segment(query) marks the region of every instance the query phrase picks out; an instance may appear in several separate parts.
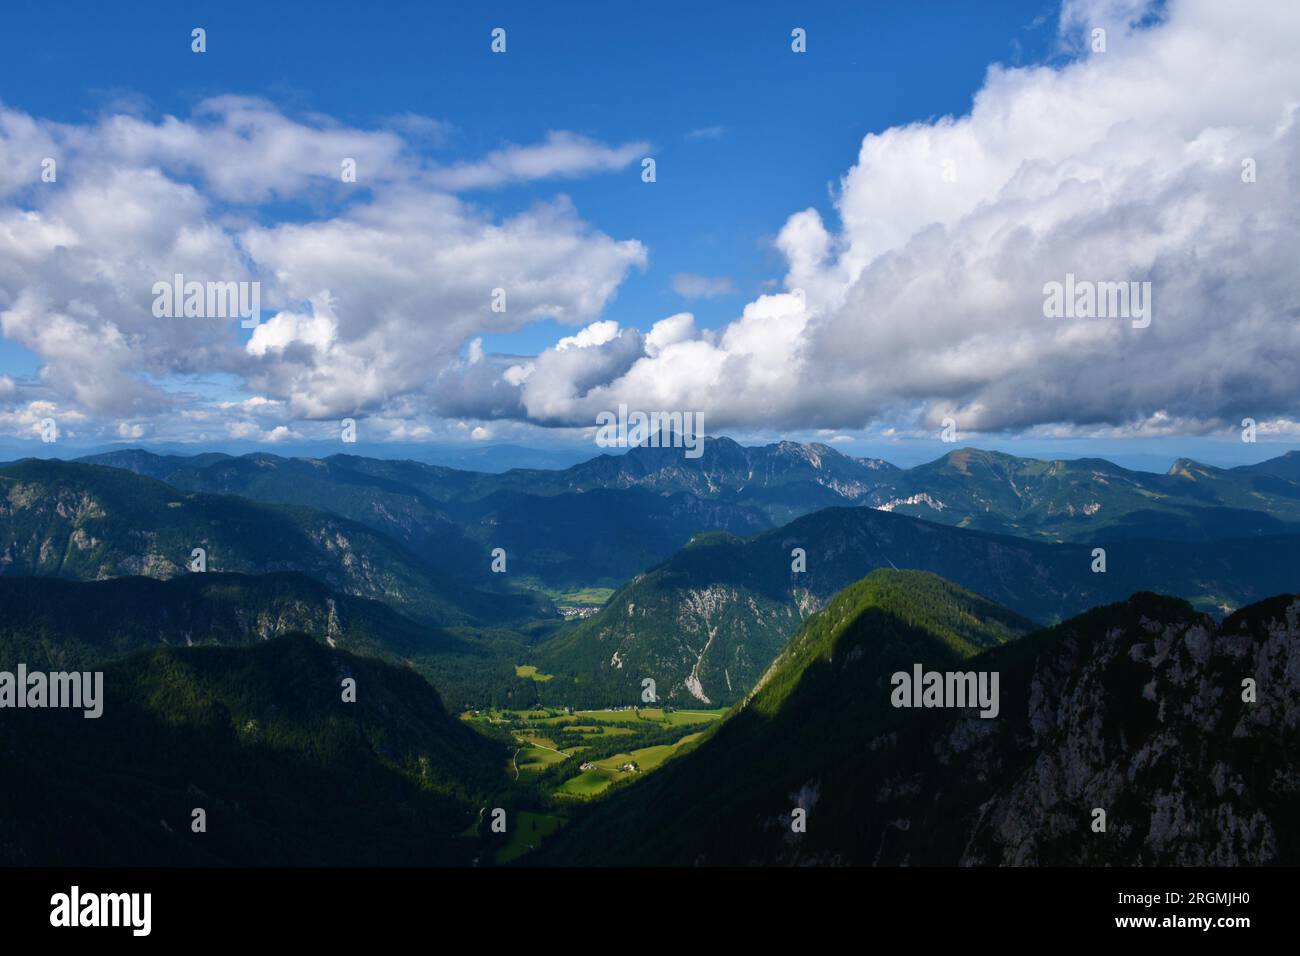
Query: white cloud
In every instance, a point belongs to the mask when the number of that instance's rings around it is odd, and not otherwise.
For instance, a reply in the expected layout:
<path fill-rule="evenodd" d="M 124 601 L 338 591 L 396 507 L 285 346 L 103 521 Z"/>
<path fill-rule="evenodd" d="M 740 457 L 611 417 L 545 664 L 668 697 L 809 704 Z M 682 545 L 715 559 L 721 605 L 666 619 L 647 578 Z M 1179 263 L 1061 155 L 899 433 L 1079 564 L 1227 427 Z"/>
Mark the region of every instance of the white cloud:
<path fill-rule="evenodd" d="M 1065 424 L 1070 429 L 1122 428 L 1157 434 L 1172 422 L 1189 431 L 1234 427 L 1243 418 L 1294 420 L 1300 412 L 1300 274 L 1293 265 L 1300 238 L 1300 57 L 1300 7 L 1261 2 L 1227 5 L 1210 0 L 1176 0 L 1136 29 L 1145 7 L 1108 1 L 1069 3 L 1062 19 L 1066 49 L 1080 25 L 1105 25 L 1108 49 L 1055 67 L 991 68 L 970 113 L 868 134 L 836 194 L 834 226 L 812 209 L 792 214 L 776 240 L 788 264 L 784 286 L 803 295 L 761 296 L 719 332 L 614 340 L 601 347 L 604 375 L 594 354 L 566 370 L 547 352 L 520 386 L 522 406 L 532 415 L 579 425 L 623 400 L 635 407 L 701 409 L 714 429 L 744 427 L 848 429 L 901 421 L 929 430 L 951 414 L 964 432 Z M 1154 322 L 1144 330 L 1122 320 L 1046 319 L 1042 286 L 1069 273 L 1094 281 L 1150 281 L 1154 298 Z M 1256 161 L 1258 182 L 1242 182 L 1242 160 Z"/>
<path fill-rule="evenodd" d="M 666 318 L 655 323 L 645 338 L 645 350 L 647 355 L 652 358 L 657 356 L 665 348 L 678 342 L 687 341 L 696 337 L 697 333 L 693 314 L 684 312 Z"/>
<path fill-rule="evenodd" d="M 298 195 L 310 189 L 330 188 L 340 195 L 348 188 L 341 176 L 343 159 L 354 159 L 359 184 L 380 184 L 411 179 L 419 174 L 420 165 L 395 131 L 350 129 L 318 116 L 310 123 L 289 118 L 268 102 L 250 97 L 224 96 L 204 100 L 187 121 L 168 116 L 159 124 L 127 114 L 109 117 L 96 128 L 68 130 L 65 143 L 73 149 L 100 149 L 105 157 L 122 166 L 141 168 L 156 165 L 171 174 L 191 174 L 201 177 L 206 192 L 217 199 L 253 204 Z"/>
<path fill-rule="evenodd" d="M 271 353 L 282 353 L 296 345 L 302 345 L 318 354 L 327 352 L 337 337 L 338 322 L 325 295 L 312 299 L 312 311 L 311 315 L 282 311 L 255 328 L 245 347 L 248 354 L 258 357 L 264 357 Z"/>
<path fill-rule="evenodd" d="M 454 191 L 494 188 L 512 182 L 579 176 L 620 170 L 646 155 L 651 146 L 645 142 L 634 142 L 613 146 L 607 145 L 577 134 L 552 130 L 543 143 L 528 146 L 510 145 L 490 153 L 481 160 L 432 170 L 429 178 L 438 187 Z"/>
<path fill-rule="evenodd" d="M 283 313 L 256 329 L 247 351 L 258 362 L 241 370 L 256 392 L 288 400 L 293 414 L 313 418 L 347 414 L 386 403 L 392 396 L 426 390 L 437 371 L 456 362 L 463 343 L 485 332 L 508 332 L 547 316 L 569 324 L 596 318 L 613 295 L 629 267 L 645 265 L 645 250 L 637 241 L 618 242 L 587 227 L 567 200 L 541 204 L 496 224 L 459 200 L 444 195 L 400 192 L 326 221 L 250 229 L 241 239 L 255 260 L 276 276 L 276 290 L 283 300 L 311 302 L 309 313 Z M 506 292 L 506 311 L 492 311 L 494 288 Z"/>
<path fill-rule="evenodd" d="M 225 424 L 225 431 L 228 438 L 240 440 L 250 440 L 265 443 L 275 443 L 291 440 L 298 440 L 304 437 L 302 433 L 282 424 L 274 426 L 268 429 L 264 429 L 255 422 L 245 420 L 241 421 L 230 421 Z"/>
<path fill-rule="evenodd" d="M 277 414 L 282 415 L 284 410 L 284 402 L 270 399 L 263 396 L 254 396 L 240 401 L 218 402 L 214 407 L 222 411 L 236 410 L 245 414 Z"/>
<path fill-rule="evenodd" d="M 619 326 L 617 322 L 612 320 L 604 320 L 588 325 L 575 335 L 562 338 L 557 342 L 554 348 L 558 351 L 563 351 L 570 348 L 588 348 L 601 345 L 611 340 L 618 334 Z"/>
<path fill-rule="evenodd" d="M 117 428 L 117 433 L 119 437 L 129 440 L 137 440 L 144 437 L 149 431 L 148 426 L 143 423 L 135 423 L 121 422 Z"/>
<path fill-rule="evenodd" d="M 5 432 L 32 438 L 39 438 L 42 434 L 46 420 L 53 419 L 56 424 L 58 439 L 78 436 L 78 427 L 87 421 L 87 416 L 75 410 L 62 407 L 56 402 L 41 399 L 30 401 L 25 404 L 14 407 L 0 409 L 0 426 Z"/>
<path fill-rule="evenodd" d="M 137 421 L 197 400 L 176 390 L 176 378 L 223 376 L 299 419 L 377 412 L 409 395 L 424 395 L 425 415 L 432 385 L 455 361 L 463 344 L 481 332 L 510 332 L 542 317 L 576 325 L 597 319 L 630 267 L 645 267 L 646 250 L 636 241 L 618 241 L 590 227 L 564 196 L 500 219 L 431 185 L 432 173 L 395 130 L 414 127 L 427 137 L 433 128 L 415 117 L 378 131 L 346 128 L 327 118 L 291 119 L 260 100 L 221 96 L 202 103 L 191 118 L 151 122 L 134 115 L 113 115 L 84 126 L 50 123 L 0 106 L 0 168 L 15 171 L 0 183 L 0 330 L 39 359 L 39 384 L 68 406 L 105 419 L 104 434 L 116 434 L 118 420 Z M 244 343 L 230 322 L 207 319 L 157 319 L 151 312 L 153 284 L 179 274 L 192 281 L 260 281 L 267 318 Z M 619 150 L 556 132 L 536 154 L 525 149 L 496 164 L 510 176 L 577 175 L 618 161 Z M 316 215 L 278 222 L 276 210 L 240 212 L 240 206 L 310 196 Z M 356 158 L 365 193 L 350 192 L 338 179 L 342 157 Z M 40 183 L 41 157 L 58 157 L 60 174 L 56 183 Z M 505 313 L 490 309 L 496 287 L 509 296 Z M 499 410 L 510 415 L 518 405 L 513 397 Z M 232 414 L 216 404 L 208 410 L 217 416 Z"/>

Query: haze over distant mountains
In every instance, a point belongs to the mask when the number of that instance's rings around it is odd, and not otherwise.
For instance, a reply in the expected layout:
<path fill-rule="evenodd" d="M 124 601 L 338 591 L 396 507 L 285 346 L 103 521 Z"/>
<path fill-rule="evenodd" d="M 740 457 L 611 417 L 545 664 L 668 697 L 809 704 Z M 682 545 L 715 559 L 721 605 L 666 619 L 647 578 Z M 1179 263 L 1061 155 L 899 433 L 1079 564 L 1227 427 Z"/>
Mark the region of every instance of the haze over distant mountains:
<path fill-rule="evenodd" d="M 701 458 L 689 459 L 673 448 L 636 447 L 621 455 L 602 455 L 562 470 L 514 469 L 498 475 L 469 472 L 418 463 L 337 454 L 321 459 L 287 459 L 265 454 L 241 456 L 160 456 L 141 450 L 120 451 L 81 460 L 133 470 L 187 489 L 242 494 L 280 503 L 319 504 L 323 480 L 335 502 L 339 482 L 368 486 L 367 496 L 384 492 L 416 498 L 430 521 L 480 522 L 513 500 L 508 495 L 551 496 L 602 489 L 644 489 L 663 495 L 681 493 L 740 509 L 715 512 L 707 528 L 741 531 L 747 522 L 775 526 L 817 509 L 837 505 L 865 505 L 960 526 L 1055 540 L 1076 540 L 1134 536 L 1187 539 L 1300 530 L 1300 452 L 1292 451 L 1259 464 L 1223 469 L 1179 458 L 1164 476 L 1129 470 L 1099 459 L 1040 461 L 962 447 L 932 462 L 905 470 L 881 460 L 852 458 L 827 445 L 786 442 L 750 448 L 725 438 L 708 438 Z M 381 510 L 365 502 L 355 517 Z"/>

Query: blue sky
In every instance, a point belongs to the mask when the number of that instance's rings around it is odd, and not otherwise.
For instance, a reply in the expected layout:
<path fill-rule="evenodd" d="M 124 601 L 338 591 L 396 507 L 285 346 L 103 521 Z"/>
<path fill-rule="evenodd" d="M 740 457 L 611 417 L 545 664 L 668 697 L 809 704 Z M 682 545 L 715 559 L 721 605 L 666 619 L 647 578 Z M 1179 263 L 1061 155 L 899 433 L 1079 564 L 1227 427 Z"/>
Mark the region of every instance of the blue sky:
<path fill-rule="evenodd" d="M 916 119 L 965 112 L 989 64 L 1050 55 L 1055 37 L 1055 2 L 995 2 L 984 4 L 746 3 L 707 9 L 696 3 L 658 3 L 645 11 L 620 13 L 604 4 L 470 4 L 386 3 L 360 8 L 350 3 L 135 3 L 129 18 L 110 5 L 91 6 L 15 0 L 0 38 L 0 97 L 11 107 L 72 124 L 123 103 L 150 115 L 184 115 L 206 97 L 232 93 L 266 97 L 295 113 L 321 111 L 366 129 L 403 114 L 429 116 L 453 127 L 428 148 L 437 159 L 472 159 L 504 144 L 533 142 L 554 129 L 573 130 L 603 141 L 648 140 L 659 167 L 655 189 L 640 188 L 639 168 L 583 180 L 547 181 L 469 193 L 489 207 L 507 213 L 561 190 L 571 195 L 585 217 L 614 236 L 636 236 L 650 249 L 650 269 L 630 275 L 606 314 L 626 325 L 645 326 L 685 304 L 670 281 L 678 273 L 730 278 L 736 291 L 692 303 L 703 326 L 722 325 L 783 270 L 770 242 L 790 211 L 815 205 L 831 216 L 827 193 L 866 133 Z M 536 352 L 568 331 L 545 320 L 514 335 L 489 337 L 485 344 L 503 351 Z M 793 26 L 808 29 L 813 56 L 786 56 Z M 197 24 L 209 31 L 208 53 L 197 57 L 189 49 L 189 31 Z M 507 56 L 489 53 L 490 30 L 507 28 Z"/>
<path fill-rule="evenodd" d="M 1265 96 L 1244 83 L 1171 110 L 1149 73 L 1153 59 L 1240 30 L 1239 58 L 1265 74 L 1293 20 L 1230 24 L 1204 3 L 1079 2 L 742 4 L 540 5 L 137 3 L 129 7 L 10 2 L 0 43 L 0 106 L 10 114 L 7 154 L 20 181 L 1 194 L 11 216 L 34 215 L 51 231 L 95 233 L 100 209 L 132 208 L 131 185 L 95 197 L 95 178 L 161 169 L 167 182 L 139 208 L 184 208 L 186 187 L 197 195 L 193 222 L 180 221 L 129 281 L 121 249 L 96 252 L 69 285 L 0 274 L 0 313 L 10 310 L 0 351 L 10 437 L 30 440 L 47 412 L 77 441 L 306 441 L 331 435 L 341 416 L 359 417 L 375 440 L 582 442 L 593 411 L 624 400 L 701 409 L 719 431 L 759 440 L 783 436 L 832 441 L 857 454 L 882 454 L 899 441 L 928 443 L 949 415 L 976 444 L 1159 457 L 1181 440 L 1234 460 L 1265 457 L 1296 440 L 1286 336 L 1254 349 L 1213 342 L 1214 315 L 1265 307 L 1242 288 L 1288 303 L 1287 281 L 1256 255 L 1253 275 L 1208 276 L 1216 303 L 1169 264 L 1216 248 L 1182 224 L 1240 153 L 1286 154 L 1292 138 L 1267 139 L 1285 105 L 1272 75 Z M 376 277 L 305 259 L 365 223 L 396 237 L 402 211 L 451 196 L 449 238 L 415 231 L 435 251 L 456 248 L 456 233 L 474 230 L 490 266 L 497 231 L 522 221 L 528 250 L 555 241 L 553 255 L 518 266 L 508 289 L 537 288 L 526 319 L 481 321 L 481 307 L 452 274 L 376 299 Z M 165 344 L 135 320 L 128 283 L 170 273 L 188 234 L 212 226 L 223 236 L 208 252 L 217 279 L 240 258 L 267 284 L 274 329 L 165 333 Z M 1042 283 L 1075 269 L 1102 278 L 1151 278 L 1186 328 L 1067 343 L 1074 330 L 1044 330 L 1033 310 Z M 376 156 L 353 190 L 272 172 L 264 196 L 248 164 L 264 160 L 271 142 L 292 142 L 286 162 L 337 163 L 313 154 L 332 132 Z M 541 147 L 555 136 L 590 156 L 553 175 L 511 174 L 451 186 L 447 174 Z M 993 295 L 976 280 L 1028 247 L 1013 290 Z M 66 152 L 60 184 L 44 190 L 30 178 L 39 148 Z M 253 115 L 272 135 L 223 157 L 221 136 Z M 1104 185 L 1103 209 L 1058 211 L 1074 183 Z M 111 327 L 98 349 L 48 332 L 41 308 L 90 338 Z M 1208 159 L 1188 146 L 1223 128 L 1241 144 Z M 1238 448 L 1237 421 L 1247 413 L 1259 419 L 1265 449 Z M 1075 150 L 1051 110 L 1052 97 L 1083 118 Z M 1240 225 L 1276 203 L 1263 181 L 1240 211 Z M 1171 63 L 1157 79 L 1177 96 L 1195 65 Z M 937 165 L 954 156 L 960 173 L 953 188 L 936 198 Z M 175 117 L 202 164 L 179 158 L 166 117 Z M 1108 28 L 1112 48 L 1100 56 L 1079 46 L 1096 24 Z M 1129 159 L 1112 148 L 1117 130 L 1143 130 Z M 801 355 L 788 380 L 774 372 L 782 344 Z M 640 182 L 640 154 L 655 158 L 657 182 Z M 507 29 L 507 54 L 490 53 L 492 28 Z M 1130 226 L 1136 210 L 1159 227 L 1154 237 Z M 807 54 L 790 51 L 792 28 L 807 30 Z M 207 29 L 207 52 L 190 51 L 192 27 Z M 656 333 L 656 324 L 687 311 L 691 321 Z M 117 299 L 99 303 L 87 270 Z M 1236 358 L 1220 376 L 1203 356 Z M 1138 209 L 1168 186 L 1159 211 Z M 36 124 L 27 139 L 12 116 Z M 561 262 L 583 275 L 555 278 Z"/>

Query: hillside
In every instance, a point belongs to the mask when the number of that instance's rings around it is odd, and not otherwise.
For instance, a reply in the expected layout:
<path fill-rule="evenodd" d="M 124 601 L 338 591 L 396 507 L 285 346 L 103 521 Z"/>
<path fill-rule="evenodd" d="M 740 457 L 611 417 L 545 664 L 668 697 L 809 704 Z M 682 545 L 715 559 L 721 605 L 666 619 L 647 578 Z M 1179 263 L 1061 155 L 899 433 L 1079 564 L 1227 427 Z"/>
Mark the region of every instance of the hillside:
<path fill-rule="evenodd" d="M 455 585 L 400 544 L 370 528 L 327 512 L 303 507 L 266 505 L 229 495 L 183 492 L 164 483 L 120 469 L 59 461 L 30 459 L 0 467 L 0 575 L 36 575 L 87 581 L 134 574 L 165 579 L 188 573 L 193 548 L 205 548 L 208 570 L 254 574 L 292 570 L 313 576 L 342 592 L 383 601 L 422 622 L 442 625 L 498 622 L 546 613 L 541 603 L 524 595 L 494 594 Z"/>
<path fill-rule="evenodd" d="M 1267 463 L 1236 469 L 1221 469 L 1180 458 L 1165 475 L 1130 470 L 1101 459 L 1043 461 L 964 447 L 931 462 L 888 476 L 874 487 L 865 502 L 871 506 L 957 526 L 1052 541 L 1104 542 L 1123 539 L 1203 540 L 1259 534 L 1300 533 L 1300 476 Z"/>
<path fill-rule="evenodd" d="M 474 825 L 485 798 L 503 787 L 505 749 L 448 716 L 435 690 L 411 671 L 336 650 L 302 635 L 286 635 L 249 648 L 197 647 L 142 652 L 104 665 L 104 715 L 91 721 L 69 710 L 10 710 L 0 727 L 0 865 L 278 865 L 467 864 L 478 851 L 476 841 L 461 835 Z M 207 833 L 191 832 L 191 812 L 197 806 L 207 811 Z M 344 677 L 356 680 L 356 703 L 343 703 L 340 688 Z"/>
<path fill-rule="evenodd" d="M 565 472 L 515 471 L 502 476 L 466 472 L 409 461 L 390 461 L 337 454 L 323 459 L 292 459 L 269 455 L 176 457 L 128 450 L 86 458 L 86 462 L 129 470 L 192 492 L 232 494 L 271 504 L 308 506 L 351 519 L 400 543 L 441 575 L 478 587 L 499 585 L 502 578 L 490 572 L 492 549 L 506 549 L 509 580 L 534 579 L 552 587 L 617 586 L 641 570 L 667 558 L 701 529 L 750 534 L 772 526 L 761 510 L 694 496 L 683 491 L 581 480 L 582 467 Z"/>
<path fill-rule="evenodd" d="M 264 503 L 302 506 L 329 512 L 356 521 L 403 544 L 438 572 L 460 578 L 488 575 L 489 549 L 469 537 L 459 523 L 445 512 L 444 502 L 400 478 L 368 474 L 352 466 L 354 457 L 338 455 L 323 459 L 296 459 L 261 453 L 234 457 L 223 455 L 165 456 L 135 449 L 87 457 L 81 461 L 126 470 L 164 482 L 183 491 L 239 496 Z M 406 463 L 417 475 L 436 478 L 440 487 L 461 488 L 473 475 L 435 466 Z"/>
<path fill-rule="evenodd" d="M 511 578 L 532 578 L 558 588 L 582 586 L 617 587 L 646 568 L 659 563 L 684 546 L 697 531 L 718 530 L 748 536 L 771 526 L 757 510 L 677 492 L 660 494 L 640 487 L 536 495 L 504 490 L 456 508 L 470 533 L 507 550 Z"/>
<path fill-rule="evenodd" d="M 85 583 L 51 578 L 0 577 L 0 669 L 11 669 L 20 661 L 34 667 L 59 670 L 94 668 L 135 651 L 170 647 L 251 645 L 293 632 L 307 633 L 339 649 L 412 667 L 438 688 L 452 710 L 505 702 L 528 687 L 515 676 L 514 663 L 523 652 L 524 639 L 508 632 L 437 628 L 418 624 L 380 602 L 342 594 L 305 575 L 286 572 L 257 576 L 211 572 L 160 580 L 136 576 Z"/>
<path fill-rule="evenodd" d="M 1232 468 L 1231 472 L 1255 477 L 1264 476 L 1276 478 L 1294 482 L 1300 481 L 1300 450 L 1287 451 L 1284 455 L 1260 463 Z"/>
<path fill-rule="evenodd" d="M 638 786 L 597 805 L 546 847 L 538 861 L 551 864 L 1218 865 L 1293 863 L 1300 859 L 1299 786 L 1300 597 L 1274 597 L 1217 623 L 1178 600 L 1143 593 L 1010 643 L 975 642 L 954 627 L 956 619 L 986 635 L 989 610 L 949 585 L 879 571 L 838 595 L 802 628 L 751 698 L 695 749 Z M 894 708 L 890 676 L 919 664 L 926 670 L 999 673 L 1000 711 L 992 720 L 961 710 Z M 1258 704 L 1242 703 L 1242 676 L 1258 681 Z M 806 811 L 806 833 L 790 827 L 794 808 Z M 1107 811 L 1106 832 L 1092 830 L 1095 807 Z M 953 598 L 946 609 L 935 593 Z"/>
<path fill-rule="evenodd" d="M 868 508 L 829 508 L 749 539 L 707 534 L 614 594 L 600 612 L 538 647 L 536 664 L 567 681 L 552 682 L 548 694 L 636 701 L 644 678 L 654 678 L 660 697 L 680 706 L 690 702 L 728 704 L 740 699 L 802 622 L 846 585 L 879 567 L 931 571 L 1040 623 L 1049 623 L 1145 589 L 1181 595 L 1206 610 L 1236 608 L 1270 595 L 1300 589 L 1300 538 L 1283 536 L 1203 543 L 1120 541 L 1107 544 L 1107 573 L 1092 573 L 1092 547 L 1084 544 L 1050 544 L 959 529 Z M 793 573 L 791 553 L 797 547 L 806 551 L 806 572 Z"/>

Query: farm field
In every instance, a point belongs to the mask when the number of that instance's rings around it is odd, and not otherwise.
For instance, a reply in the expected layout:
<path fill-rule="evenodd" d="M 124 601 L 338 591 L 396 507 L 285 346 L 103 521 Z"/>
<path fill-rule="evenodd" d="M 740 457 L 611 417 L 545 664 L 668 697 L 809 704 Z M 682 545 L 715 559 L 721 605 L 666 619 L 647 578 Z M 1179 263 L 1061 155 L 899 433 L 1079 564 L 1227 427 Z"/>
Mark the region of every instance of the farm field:
<path fill-rule="evenodd" d="M 688 747 L 702 737 L 703 732 L 686 734 L 673 744 L 646 747 L 588 762 L 590 768 L 567 780 L 555 791 L 559 795 L 587 798 L 600 794 L 615 782 L 653 771 L 678 752 Z M 635 767 L 635 770 L 625 770 L 624 767 Z"/>
<path fill-rule="evenodd" d="M 611 785 L 652 771 L 685 747 L 689 747 L 726 713 L 724 709 L 683 711 L 659 708 L 617 708 L 577 711 L 542 708 L 519 711 L 500 710 L 469 712 L 461 716 L 464 721 L 492 727 L 495 735 L 507 728 L 516 745 L 507 766 L 510 780 L 536 789 L 542 800 L 591 798 L 603 792 Z M 635 764 L 635 770 L 621 768 Z"/>
<path fill-rule="evenodd" d="M 580 587 L 569 589 L 562 589 L 544 588 L 543 590 L 556 604 L 565 604 L 595 606 L 602 606 L 615 591 L 608 587 Z"/>
<path fill-rule="evenodd" d="M 551 709 L 536 709 L 525 711 L 493 711 L 487 712 L 494 721 L 517 719 L 534 726 L 550 726 L 572 724 L 578 726 L 597 724 L 626 724 L 638 722 L 646 722 L 677 726 L 712 723 L 726 714 L 726 709 L 702 710 L 665 710 L 661 708 L 634 708 L 629 707 L 598 710 L 581 710 L 568 713 Z"/>
<path fill-rule="evenodd" d="M 520 771 L 535 770 L 533 771 L 543 770 L 550 766 L 563 762 L 569 755 L 548 748 L 536 746 L 526 746 L 520 748 L 514 759 L 515 765 Z"/>
<path fill-rule="evenodd" d="M 602 606 L 614 592 L 614 588 L 602 586 L 582 586 L 564 587 L 548 586 L 534 576 L 524 576 L 514 582 L 515 587 L 521 590 L 543 593 L 557 605 L 596 607 Z"/>

